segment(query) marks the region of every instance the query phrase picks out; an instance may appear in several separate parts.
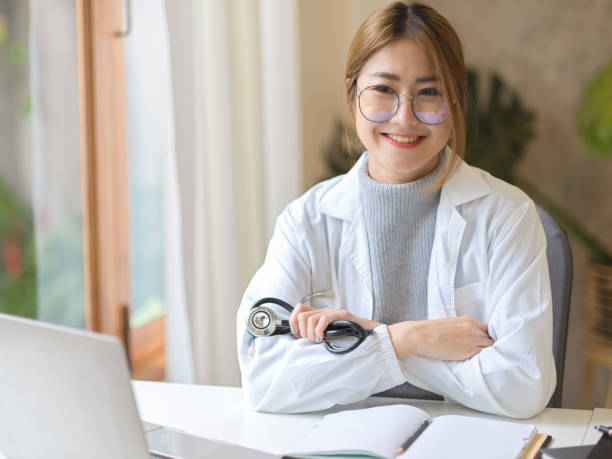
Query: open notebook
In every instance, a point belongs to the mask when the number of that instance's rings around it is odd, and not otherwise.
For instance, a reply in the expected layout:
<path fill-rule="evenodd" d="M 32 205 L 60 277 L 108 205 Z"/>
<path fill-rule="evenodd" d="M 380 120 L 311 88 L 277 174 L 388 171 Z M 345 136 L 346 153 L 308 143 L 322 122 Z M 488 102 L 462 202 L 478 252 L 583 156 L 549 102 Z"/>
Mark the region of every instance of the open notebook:
<path fill-rule="evenodd" d="M 400 458 L 481 458 L 513 459 L 520 457 L 536 433 L 535 425 L 506 421 L 502 421 L 455 415 L 445 415 L 431 419 L 425 411 L 409 405 L 392 405 L 364 409 L 344 411 L 328 415 L 284 457 L 302 457 L 332 455 L 356 455 L 383 458 L 395 458 L 398 447 L 402 446 L 410 438 L 420 431 Z"/>

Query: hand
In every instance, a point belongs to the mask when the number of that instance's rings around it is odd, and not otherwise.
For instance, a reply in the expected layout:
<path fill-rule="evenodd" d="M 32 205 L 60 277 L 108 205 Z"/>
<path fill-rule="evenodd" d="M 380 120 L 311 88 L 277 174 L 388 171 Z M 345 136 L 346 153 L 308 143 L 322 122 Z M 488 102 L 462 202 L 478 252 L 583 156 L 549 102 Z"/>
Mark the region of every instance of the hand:
<path fill-rule="evenodd" d="M 359 324 L 365 329 L 372 329 L 382 324 L 374 321 L 358 317 L 343 309 L 332 308 L 316 309 L 298 302 L 289 319 L 289 323 L 293 331 L 294 338 L 307 338 L 314 342 L 321 343 L 324 338 L 324 332 L 330 323 L 341 320 L 351 321 Z"/>
<path fill-rule="evenodd" d="M 467 360 L 494 343 L 488 333 L 488 328 L 486 324 L 468 316 L 419 321 L 402 322 L 388 326 L 391 338 L 397 357 L 401 359 L 413 355 L 417 355 L 437 360 L 460 361 Z"/>

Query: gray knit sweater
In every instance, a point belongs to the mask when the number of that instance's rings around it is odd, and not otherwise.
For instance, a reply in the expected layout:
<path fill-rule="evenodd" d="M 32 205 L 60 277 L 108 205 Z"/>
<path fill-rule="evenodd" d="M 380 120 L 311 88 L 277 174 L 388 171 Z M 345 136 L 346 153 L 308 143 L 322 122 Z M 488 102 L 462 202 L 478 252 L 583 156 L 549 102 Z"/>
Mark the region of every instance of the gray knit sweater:
<path fill-rule="evenodd" d="M 437 179 L 442 171 L 443 161 L 439 161 L 436 169 L 426 176 L 418 180 L 402 184 L 384 184 L 373 180 L 369 175 L 367 169 L 367 161 L 363 161 L 359 173 L 360 189 L 370 254 L 374 299 L 373 320 L 389 325 L 397 322 L 427 319 L 427 280 L 436 222 L 436 213 L 440 198 L 440 190 L 427 194 L 424 190 Z M 442 400 L 440 396 L 407 383 L 378 394 L 395 397 Z"/>

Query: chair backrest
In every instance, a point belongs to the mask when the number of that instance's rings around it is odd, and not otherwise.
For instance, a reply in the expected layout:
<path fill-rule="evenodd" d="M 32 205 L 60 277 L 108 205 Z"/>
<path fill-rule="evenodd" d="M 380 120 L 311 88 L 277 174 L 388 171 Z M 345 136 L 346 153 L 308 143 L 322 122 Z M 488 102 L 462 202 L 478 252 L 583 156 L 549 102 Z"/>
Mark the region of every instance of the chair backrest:
<path fill-rule="evenodd" d="M 557 385 L 547 407 L 561 407 L 568 324 L 571 294 L 573 271 L 572 255 L 567 234 L 565 231 L 553 217 L 540 207 L 536 206 L 545 232 L 547 243 L 547 254 L 551 284 L 553 311 L 553 352 L 556 364 L 557 378 Z"/>

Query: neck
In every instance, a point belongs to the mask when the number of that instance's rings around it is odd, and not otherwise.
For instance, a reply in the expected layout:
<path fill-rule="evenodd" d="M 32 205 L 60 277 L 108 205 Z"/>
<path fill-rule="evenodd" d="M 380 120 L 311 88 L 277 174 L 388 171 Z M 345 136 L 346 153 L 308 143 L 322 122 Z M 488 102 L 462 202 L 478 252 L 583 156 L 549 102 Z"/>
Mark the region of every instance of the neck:
<path fill-rule="evenodd" d="M 416 169 L 409 171 L 398 171 L 387 169 L 377 163 L 368 155 L 368 174 L 372 180 L 385 184 L 404 184 L 418 180 L 432 173 L 438 165 L 441 155 L 439 154 L 434 156 L 431 160 Z"/>

